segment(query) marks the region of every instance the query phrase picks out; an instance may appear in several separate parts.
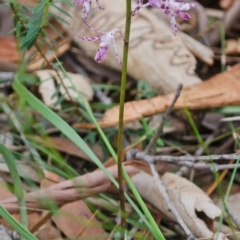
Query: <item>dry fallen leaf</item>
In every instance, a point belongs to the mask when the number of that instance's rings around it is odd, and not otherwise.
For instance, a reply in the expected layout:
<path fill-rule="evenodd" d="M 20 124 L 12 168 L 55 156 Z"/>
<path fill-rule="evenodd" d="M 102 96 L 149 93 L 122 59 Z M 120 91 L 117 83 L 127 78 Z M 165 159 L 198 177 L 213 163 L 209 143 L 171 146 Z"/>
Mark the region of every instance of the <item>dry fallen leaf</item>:
<path fill-rule="evenodd" d="M 167 190 L 169 196 L 174 206 L 178 212 L 185 223 L 193 234 L 197 237 L 209 237 L 213 236 L 213 222 L 216 217 L 220 216 L 221 212 L 219 208 L 215 206 L 211 199 L 199 188 L 191 182 L 186 179 L 171 173 L 166 173 L 161 177 Z M 154 206 L 159 210 L 166 216 L 172 220 L 176 221 L 175 217 L 168 209 L 164 199 L 160 193 L 153 177 L 149 174 L 143 171 L 142 171 L 132 176 L 132 180 L 138 191 L 142 197 Z"/>
<path fill-rule="evenodd" d="M 45 137 L 45 139 L 38 136 L 34 136 L 30 138 L 33 139 L 35 141 L 48 147 L 54 148 L 62 152 L 64 152 L 70 155 L 79 157 L 80 158 L 90 161 L 92 161 L 88 156 L 71 141 L 68 139 L 57 137 L 49 137 L 46 139 Z M 99 159 L 103 159 L 103 155 L 102 150 L 100 146 L 95 144 L 96 145 L 88 145 Z"/>
<path fill-rule="evenodd" d="M 58 95 L 55 94 L 57 90 L 54 81 L 55 79 L 60 86 L 60 93 L 65 96 L 63 97 L 67 100 L 70 100 L 77 101 L 78 98 L 79 100 L 78 94 L 74 89 L 72 86 L 72 83 L 81 94 L 82 92 L 82 96 L 88 100 L 88 101 L 92 100 L 93 96 L 93 90 L 90 84 L 90 82 L 88 78 L 84 76 L 79 74 L 67 73 L 68 77 L 65 77 L 62 72 L 58 72 L 61 78 L 61 80 L 59 77 L 57 73 L 53 70 L 45 69 L 47 70 L 39 70 L 34 73 L 39 77 L 41 83 L 39 86 L 39 92 L 41 93 L 44 103 L 48 106 L 53 108 L 57 110 L 61 109 L 61 105 L 54 106 L 58 99 Z M 70 94 L 71 98 L 71 100 L 69 97 Z M 71 81 L 69 79 L 70 77 Z M 66 91 L 67 88 L 67 93 Z"/>
<path fill-rule="evenodd" d="M 191 110 L 197 110 L 204 109 L 221 107 L 229 105 L 240 105 L 239 91 L 240 93 L 240 64 L 237 64 L 228 71 L 216 75 L 208 80 L 190 87 L 184 88 L 174 107 L 175 110 L 179 110 L 186 107 Z M 124 123 L 126 123 L 138 120 L 142 117 L 145 117 L 153 115 L 164 112 L 168 109 L 171 103 L 174 96 L 174 93 L 168 95 L 153 97 L 155 98 L 128 102 L 124 106 Z M 117 106 L 105 112 L 103 119 L 99 123 L 101 127 L 105 127 L 116 126 L 118 123 L 119 110 L 119 106 Z M 80 128 L 95 128 L 95 124 L 83 123 L 76 123 L 73 127 Z"/>
<path fill-rule="evenodd" d="M 25 194 L 26 207 L 31 208 L 45 208 L 41 205 L 41 201 L 51 201 L 54 199 L 56 204 L 60 206 L 67 203 L 71 202 L 94 195 L 98 193 L 105 192 L 112 189 L 111 183 L 107 176 L 102 171 L 98 170 L 75 178 L 58 183 L 46 188 Z M 9 212 L 14 212 L 18 211 L 17 199 L 14 197 L 12 198 L 6 199 L 0 202 Z M 125 166 L 125 169 L 130 176 L 138 172 L 139 170 L 138 168 L 131 166 Z M 113 177 L 117 178 L 118 175 L 117 166 L 115 165 L 108 168 L 108 170 Z"/>
<path fill-rule="evenodd" d="M 103 230 L 100 223 L 94 215 L 90 210 L 83 200 L 79 200 L 74 202 L 68 203 L 64 205 L 59 209 L 58 213 L 52 216 L 52 219 L 59 229 L 69 238 L 80 239 L 84 236 L 87 236 L 88 238 L 107 239 L 108 234 Z M 45 179 L 41 185 L 43 187 L 49 187 L 57 181 L 57 182 L 61 180 L 61 178 L 55 174 L 48 172 L 46 174 L 47 180 Z"/>
<path fill-rule="evenodd" d="M 48 70 L 39 70 L 41 71 L 36 71 L 35 73 L 39 78 L 41 82 L 41 83 L 39 86 L 39 91 L 42 96 L 43 102 L 48 106 L 51 108 L 53 108 L 56 110 L 61 110 L 61 105 L 59 104 L 56 106 L 54 106 L 58 99 L 58 95 L 54 94 L 56 91 L 54 80 L 50 74 Z"/>

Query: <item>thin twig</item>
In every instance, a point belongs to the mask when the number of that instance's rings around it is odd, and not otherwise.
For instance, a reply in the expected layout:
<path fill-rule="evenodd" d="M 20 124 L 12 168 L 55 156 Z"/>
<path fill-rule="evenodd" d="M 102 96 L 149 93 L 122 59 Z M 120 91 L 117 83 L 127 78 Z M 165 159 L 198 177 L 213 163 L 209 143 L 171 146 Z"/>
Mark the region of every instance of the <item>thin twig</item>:
<path fill-rule="evenodd" d="M 160 178 L 155 168 L 155 166 L 153 163 L 149 162 L 148 163 L 155 181 L 158 187 L 158 188 L 164 199 L 169 211 L 173 213 L 173 214 L 176 218 L 177 221 L 180 225 L 188 237 L 188 240 L 196 239 L 195 238 L 194 236 L 184 222 L 179 214 L 172 203 L 167 193 L 166 188 L 163 182 Z"/>
<path fill-rule="evenodd" d="M 172 110 L 175 103 L 180 95 L 183 85 L 179 84 L 171 104 L 167 110 L 162 116 L 158 129 L 154 136 L 146 148 L 144 152 L 137 152 L 133 150 L 133 153 L 137 159 L 137 155 L 139 154 L 145 157 L 141 158 L 142 159 L 146 161 L 148 163 L 151 170 L 153 176 L 160 192 L 162 195 L 165 201 L 168 208 L 168 210 L 172 212 L 176 218 L 176 219 L 188 237 L 188 240 L 196 239 L 184 222 L 172 203 L 167 193 L 165 186 L 163 182 L 160 178 L 156 170 L 154 165 L 155 161 L 152 160 L 152 156 L 148 155 L 148 154 L 162 133 L 164 124 Z"/>
<path fill-rule="evenodd" d="M 198 169 L 203 169 L 213 171 L 217 171 L 227 169 L 233 169 L 237 166 L 238 168 L 239 164 L 222 164 L 202 163 L 196 163 L 190 159 L 186 160 L 190 156 L 177 157 L 165 156 L 164 155 L 165 159 L 161 159 L 161 161 L 182 166 L 185 166 L 189 168 Z M 158 157 L 163 157 L 161 156 L 153 156 L 146 154 L 143 152 L 137 152 L 136 150 L 132 150 L 134 158 L 140 160 L 144 160 L 145 162 L 154 164 L 157 160 Z M 215 160 L 219 160 L 224 158 L 219 157 L 222 156 L 226 157 L 223 159 L 237 159 L 240 156 L 237 154 L 230 154 L 226 155 L 214 155 L 212 156 L 215 157 Z M 211 156 L 201 156 L 206 160 L 210 160 Z M 201 158 L 200 156 L 196 157 L 197 156 L 192 156 L 192 158 Z"/>
<path fill-rule="evenodd" d="M 144 152 L 147 153 L 149 153 L 152 148 L 155 144 L 158 139 L 162 133 L 163 132 L 163 128 L 164 124 L 172 110 L 175 103 L 180 95 L 183 85 L 184 84 L 179 84 L 179 85 L 174 96 L 173 100 L 171 104 L 167 110 L 162 116 L 157 132 L 155 134 L 146 148 Z"/>
<path fill-rule="evenodd" d="M 213 161 L 226 160 L 230 160 L 232 159 L 237 160 L 240 156 L 240 154 L 239 153 L 233 154 L 226 154 L 214 155 L 206 156 L 208 155 L 202 156 L 192 156 L 188 155 L 182 156 L 176 156 L 160 155 L 152 156 L 145 153 L 145 151 L 143 152 L 139 152 L 138 150 L 134 149 L 132 153 L 137 159 L 143 159 L 143 160 L 147 157 L 151 157 L 151 161 L 156 162 L 170 162 L 172 163 L 182 161 L 196 162 L 197 161 Z"/>

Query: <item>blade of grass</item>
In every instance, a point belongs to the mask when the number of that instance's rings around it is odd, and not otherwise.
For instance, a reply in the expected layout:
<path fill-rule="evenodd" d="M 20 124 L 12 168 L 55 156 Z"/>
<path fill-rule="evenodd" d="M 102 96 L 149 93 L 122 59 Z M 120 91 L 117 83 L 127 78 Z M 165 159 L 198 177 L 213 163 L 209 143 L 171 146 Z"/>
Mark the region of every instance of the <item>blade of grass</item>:
<path fill-rule="evenodd" d="M 152 216 L 145 204 L 134 185 L 124 168 L 121 170 L 123 171 L 123 175 L 128 185 L 142 209 L 145 215 L 145 216 L 144 216 L 129 196 L 125 193 L 124 192 L 125 197 L 135 210 L 143 220 L 148 227 L 149 229 L 156 238 L 156 239 L 163 240 L 165 239 Z M 67 73 L 57 58 L 55 58 L 58 64 L 65 75 L 68 78 L 72 85 L 72 87 L 78 95 L 81 102 L 84 106 L 92 121 L 96 127 L 99 133 L 107 147 L 112 156 L 116 163 L 118 162 L 118 157 L 115 152 L 103 131 L 99 125 L 98 122 L 94 116 L 92 111 L 89 105 L 82 96 L 81 94 L 75 86 L 72 81 L 67 74 Z M 145 218 L 146 215 L 147 219 Z"/>
<path fill-rule="evenodd" d="M 227 211 L 227 203 L 230 193 L 235 177 L 238 169 L 238 165 L 240 162 L 240 157 L 239 157 L 236 162 L 236 166 L 233 170 L 230 180 L 227 190 L 227 191 L 224 197 L 224 203 L 222 209 L 222 213 L 219 220 L 217 228 L 217 233 L 219 233 L 220 232 L 223 221 L 224 216 Z M 234 230 L 234 228 L 231 220 L 229 219 L 228 220 L 231 224 L 230 223 L 231 231 L 232 229 L 234 239 L 236 240 L 238 239 Z M 237 131 L 234 128 L 233 124 L 230 122 L 229 124 L 233 134 L 234 133 Z M 237 139 L 236 139 L 238 146 L 240 143 Z M 226 217 L 230 218 L 230 216 L 228 216 Z"/>
<path fill-rule="evenodd" d="M 74 129 L 67 124 L 67 123 L 51 110 L 47 107 L 38 99 L 24 87 L 18 79 L 18 75 L 16 75 L 13 83 L 13 87 L 16 92 L 31 106 L 50 122 L 57 128 L 67 137 L 79 147 L 87 156 L 93 160 L 93 161 L 106 175 L 114 184 L 118 188 L 118 183 L 106 169 L 99 159 L 96 156 L 88 146 L 82 139 L 74 130 Z M 133 184 L 126 172 L 125 171 L 124 176 L 137 200 L 142 208 L 146 216 L 144 216 L 129 196 L 126 193 L 125 195 L 127 199 L 134 209 L 139 215 L 143 220 L 149 229 L 156 238 L 157 239 L 164 239 L 162 234 L 157 225 L 139 194 Z M 149 219 L 149 223 L 146 218 L 147 217 Z M 109 144 L 110 148 L 112 149 L 110 143 Z M 116 158 L 116 154 L 113 152 Z M 97 126 L 101 129 L 99 125 Z"/>
<path fill-rule="evenodd" d="M 2 144 L 0 144 L 0 152 L 3 156 L 9 169 L 10 173 L 13 183 L 14 193 L 16 196 L 17 197 L 20 211 L 21 224 L 27 229 L 28 227 L 28 222 L 26 206 L 25 202 L 23 189 L 20 177 L 19 176 L 18 171 L 17 171 L 14 158 L 11 152 Z"/>
<path fill-rule="evenodd" d="M 16 230 L 24 239 L 29 240 L 39 240 L 25 228 L 11 216 L 7 210 L 0 204 L 0 215 L 10 224 L 12 228 Z"/>
<path fill-rule="evenodd" d="M 29 105 L 33 107 L 37 111 L 57 128 L 67 137 L 79 147 L 106 175 L 113 182 L 116 187 L 118 187 L 118 183 L 109 173 L 101 162 L 92 151 L 88 146 L 82 139 L 74 130 L 71 126 L 70 126 L 62 119 L 56 114 L 46 106 L 23 86 L 19 79 L 16 73 L 15 79 L 12 85 L 14 89 L 19 95 L 21 97 L 27 101 Z M 164 238 L 161 232 L 142 199 L 137 190 L 133 184 L 130 178 L 125 171 L 123 171 L 124 177 L 142 209 L 145 215 L 144 216 L 139 209 L 129 196 L 125 193 L 126 198 L 135 210 L 143 220 L 149 229 L 156 239 L 163 240 Z M 113 156 L 115 160 L 118 159 L 113 149 L 108 141 L 105 136 L 105 135 L 91 112 L 89 106 L 86 107 L 89 112 L 91 117 L 99 132 L 104 139 L 105 143 Z"/>
<path fill-rule="evenodd" d="M 204 149 L 207 155 L 210 156 L 211 154 L 207 146 L 202 138 L 198 129 L 194 121 L 190 112 L 187 108 L 184 108 L 184 113 L 185 113 L 190 124 L 194 133 L 198 140 L 200 144 Z M 223 209 L 221 217 L 222 219 L 225 211 L 226 212 L 227 212 L 227 208 L 225 198 L 224 196 L 222 184 L 219 177 L 219 174 L 215 169 L 214 173 L 215 181 L 218 183 L 217 186 L 218 191 L 223 205 Z M 233 234 L 234 232 L 234 230 L 233 225 L 229 217 L 229 215 L 227 219 Z M 213 160 L 210 160 L 214 167 L 215 164 Z M 221 223 L 221 219 L 220 218 L 220 221 Z"/>

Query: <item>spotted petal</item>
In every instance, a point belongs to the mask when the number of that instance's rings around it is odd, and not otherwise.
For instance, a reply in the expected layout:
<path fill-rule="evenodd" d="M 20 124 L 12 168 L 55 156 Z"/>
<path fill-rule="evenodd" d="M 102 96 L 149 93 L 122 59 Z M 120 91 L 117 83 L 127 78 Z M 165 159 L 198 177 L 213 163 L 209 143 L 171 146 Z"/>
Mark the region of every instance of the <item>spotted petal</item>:
<path fill-rule="evenodd" d="M 148 1 L 150 6 L 157 8 L 161 8 L 161 7 L 164 3 L 163 2 L 165 1 L 159 0 L 150 0 Z"/>
<path fill-rule="evenodd" d="M 97 5 L 99 9 L 104 10 L 105 8 L 100 5 L 99 0 L 96 0 Z"/>
<path fill-rule="evenodd" d="M 92 37 L 85 37 L 79 36 L 79 38 L 85 41 L 95 41 L 100 40 L 101 42 L 98 50 L 95 57 L 96 62 L 98 62 L 98 63 L 102 61 L 106 55 L 108 51 L 110 44 L 113 43 L 115 53 L 118 63 L 122 65 L 123 64 L 121 60 L 120 59 L 115 42 L 114 37 L 115 33 L 120 33 L 122 37 L 122 35 L 121 31 L 117 29 L 115 29 L 109 32 L 105 32 L 102 36 Z"/>
<path fill-rule="evenodd" d="M 97 52 L 95 57 L 95 61 L 99 63 L 102 61 L 106 54 L 109 48 L 109 45 L 105 43 L 101 43 L 99 48 Z"/>
<path fill-rule="evenodd" d="M 135 8 L 132 13 L 132 17 L 136 15 L 136 14 L 140 9 L 143 5 L 143 0 L 137 0 L 137 6 Z"/>
<path fill-rule="evenodd" d="M 77 0 L 75 4 L 75 6 L 79 6 L 83 4 L 85 0 Z"/>
<path fill-rule="evenodd" d="M 91 4 L 91 0 L 84 0 L 82 11 L 82 17 L 84 21 L 86 21 L 88 16 L 88 14 L 90 10 Z"/>

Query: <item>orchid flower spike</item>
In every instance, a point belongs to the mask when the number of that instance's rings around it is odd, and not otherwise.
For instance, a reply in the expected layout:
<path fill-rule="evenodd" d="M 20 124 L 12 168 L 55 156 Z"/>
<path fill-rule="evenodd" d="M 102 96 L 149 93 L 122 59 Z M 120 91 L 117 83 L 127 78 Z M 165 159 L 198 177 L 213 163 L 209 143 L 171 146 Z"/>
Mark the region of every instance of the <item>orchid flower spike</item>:
<path fill-rule="evenodd" d="M 178 0 L 148 0 L 148 3 L 144 4 L 143 5 L 143 0 L 137 0 L 137 5 L 133 11 L 131 16 L 135 16 L 136 14 L 140 9 L 141 8 L 149 6 L 160 9 L 162 9 L 166 15 L 168 15 L 170 18 L 171 27 L 174 35 L 178 34 L 177 33 L 177 29 L 175 17 L 176 15 L 180 17 L 185 20 L 189 20 L 191 18 L 189 14 L 185 12 L 182 11 L 185 11 L 190 10 L 190 9 L 195 7 L 197 5 L 194 3 L 181 2 Z"/>
<path fill-rule="evenodd" d="M 113 43 L 115 53 L 116 57 L 117 60 L 120 65 L 124 65 L 123 64 L 119 56 L 116 45 L 114 37 L 115 33 L 120 33 L 123 38 L 123 34 L 122 33 L 119 29 L 115 29 L 109 32 L 102 32 L 103 34 L 102 36 L 90 37 L 85 37 L 79 36 L 79 38 L 85 41 L 101 41 L 100 45 L 95 57 L 95 61 L 99 63 L 101 62 L 107 53 L 108 50 L 111 43 Z"/>
<path fill-rule="evenodd" d="M 75 6 L 78 6 L 83 5 L 82 12 L 82 18 L 84 21 L 85 22 L 86 22 L 88 15 L 89 12 L 91 7 L 91 0 L 77 0 L 75 4 Z M 104 8 L 100 5 L 99 0 L 96 0 L 97 5 L 99 9 L 104 10 Z"/>

